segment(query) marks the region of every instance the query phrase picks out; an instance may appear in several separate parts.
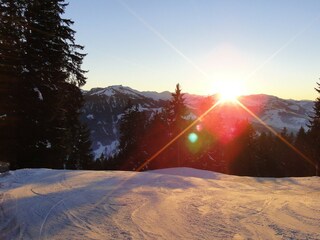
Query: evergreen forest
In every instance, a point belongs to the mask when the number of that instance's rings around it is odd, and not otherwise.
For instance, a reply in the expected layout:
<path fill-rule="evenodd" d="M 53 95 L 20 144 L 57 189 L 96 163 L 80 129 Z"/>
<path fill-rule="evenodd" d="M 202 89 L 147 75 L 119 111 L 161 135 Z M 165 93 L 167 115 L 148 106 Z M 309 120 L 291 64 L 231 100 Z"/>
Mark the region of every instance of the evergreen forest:
<path fill-rule="evenodd" d="M 84 100 L 81 89 L 86 83 L 85 70 L 81 68 L 85 56 L 84 47 L 76 42 L 72 19 L 63 18 L 67 3 L 63 0 L 0 0 L 0 161 L 10 163 L 10 169 L 31 168 L 120 170 L 141 171 L 173 167 L 189 167 L 214 171 L 230 174 L 262 177 L 319 176 L 320 150 L 320 96 L 315 100 L 314 113 L 310 118 L 308 129 L 301 128 L 297 134 L 291 133 L 285 128 L 277 134 L 266 127 L 266 132 L 256 131 L 249 121 L 228 122 L 222 115 L 211 109 L 218 100 L 210 97 L 204 100 L 197 113 L 200 118 L 193 120 L 188 117 L 189 113 L 180 85 L 178 83 L 171 99 L 163 110 L 149 116 L 129 102 L 119 125 L 120 136 L 118 153 L 110 157 L 102 155 L 94 161 L 91 151 L 90 132 L 88 128 L 79 118 Z M 320 86 L 318 82 L 315 90 L 320 94 Z"/>

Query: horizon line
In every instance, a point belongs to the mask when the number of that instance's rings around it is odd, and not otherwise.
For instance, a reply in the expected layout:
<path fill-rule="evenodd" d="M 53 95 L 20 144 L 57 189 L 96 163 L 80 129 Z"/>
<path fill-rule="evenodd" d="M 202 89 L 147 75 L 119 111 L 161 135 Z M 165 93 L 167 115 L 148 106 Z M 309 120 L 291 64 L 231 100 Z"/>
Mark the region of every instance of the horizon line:
<path fill-rule="evenodd" d="M 95 89 L 104 89 L 112 87 L 120 87 L 129 88 L 136 91 L 141 92 L 154 92 L 159 94 L 167 92 L 172 93 L 175 91 L 166 90 L 162 91 L 152 90 L 142 90 L 134 88 L 133 87 L 120 84 L 114 84 L 116 85 L 111 85 L 103 87 L 100 86 L 84 89 L 85 86 L 82 86 L 80 89 L 87 92 L 91 91 Z M 279 98 L 285 100 L 304 101 L 310 101 L 314 102 L 316 100 L 314 99 L 301 99 L 287 98 L 279 96 L 273 94 L 263 93 L 249 93 L 247 94 L 239 95 L 238 98 L 250 96 L 264 95 L 267 96 Z M 207 97 L 214 96 L 219 94 L 218 92 L 210 94 L 203 94 L 197 93 L 183 92 L 183 94 L 194 95 L 203 97 Z"/>

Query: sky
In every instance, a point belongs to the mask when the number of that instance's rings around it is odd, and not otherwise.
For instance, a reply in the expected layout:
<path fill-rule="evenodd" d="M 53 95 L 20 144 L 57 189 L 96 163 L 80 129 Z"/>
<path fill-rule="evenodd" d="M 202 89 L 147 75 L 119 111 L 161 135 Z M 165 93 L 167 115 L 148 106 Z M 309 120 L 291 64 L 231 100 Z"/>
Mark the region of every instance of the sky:
<path fill-rule="evenodd" d="M 70 18 L 75 22 L 72 27 L 76 32 L 76 43 L 86 46 L 84 51 L 87 55 L 84 60 L 83 69 L 88 70 L 87 83 L 83 88 L 87 90 L 96 87 L 105 87 L 113 85 L 123 85 L 142 91 L 174 91 L 176 83 L 180 83 L 183 92 L 205 95 L 215 94 L 221 85 L 241 89 L 240 94 L 268 94 L 288 99 L 304 99 L 313 100 L 318 96 L 314 88 L 320 77 L 320 0 L 224 0 L 86 0 L 70 0 L 64 17 Z"/>

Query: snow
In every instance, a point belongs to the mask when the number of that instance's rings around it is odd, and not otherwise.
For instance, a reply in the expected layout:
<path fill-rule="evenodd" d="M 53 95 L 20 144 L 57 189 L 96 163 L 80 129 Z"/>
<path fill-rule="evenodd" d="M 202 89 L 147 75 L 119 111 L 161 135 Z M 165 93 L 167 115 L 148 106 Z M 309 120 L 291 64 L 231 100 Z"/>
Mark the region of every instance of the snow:
<path fill-rule="evenodd" d="M 39 100 L 43 101 L 43 96 L 39 89 L 36 87 L 33 89 L 38 95 Z"/>
<path fill-rule="evenodd" d="M 118 140 L 114 140 L 116 141 L 112 141 L 109 145 L 104 145 L 100 142 L 99 141 L 97 142 L 98 148 L 93 151 L 95 158 L 96 159 L 100 157 L 103 152 L 104 156 L 111 156 L 115 154 L 117 150 L 119 145 L 119 141 Z"/>
<path fill-rule="evenodd" d="M 169 91 L 165 91 L 160 93 L 153 91 L 144 91 L 139 94 L 141 94 L 147 98 L 150 98 L 156 101 L 163 100 L 163 101 L 167 101 L 171 99 L 172 97 L 171 93 Z"/>
<path fill-rule="evenodd" d="M 114 94 L 114 90 L 112 89 L 107 89 L 101 92 L 101 93 L 107 96 L 113 96 Z"/>
<path fill-rule="evenodd" d="M 263 119 L 268 125 L 273 126 L 280 128 L 282 127 L 280 126 L 285 126 L 285 125 L 279 116 L 279 114 L 281 111 L 282 110 L 274 109 L 272 110 L 270 110 L 266 111 L 265 119 Z"/>
<path fill-rule="evenodd" d="M 122 113 L 118 115 L 117 116 L 117 121 L 118 121 L 125 115 Z"/>
<path fill-rule="evenodd" d="M 104 153 L 106 146 L 102 145 L 101 142 L 97 141 L 99 142 L 97 142 L 98 148 L 93 151 L 95 156 L 95 158 L 101 157 L 99 156 L 103 153 Z"/>
<path fill-rule="evenodd" d="M 267 110 L 262 118 L 263 121 L 270 126 L 279 129 L 283 129 L 283 127 L 285 127 L 290 131 L 297 132 L 301 126 L 307 129 L 308 127 L 308 122 L 309 122 L 308 118 L 303 118 L 299 115 L 293 112 L 290 113 L 283 110 L 275 109 L 271 109 L 273 110 Z M 281 116 L 282 114 L 287 115 L 285 114 L 290 114 L 290 116 L 284 117 Z M 258 122 L 257 120 L 253 120 L 254 122 Z M 294 106 L 289 106 L 292 107 Z"/>
<path fill-rule="evenodd" d="M 127 94 L 129 95 L 138 96 L 138 97 L 140 96 L 140 92 L 129 87 L 124 86 L 120 85 L 113 85 L 115 86 L 110 86 L 106 88 L 100 89 L 98 91 L 94 91 L 91 95 L 104 95 L 109 97 L 113 96 L 117 93 Z"/>
<path fill-rule="evenodd" d="M 275 178 L 257 178 L 230 176 L 211 172 L 184 168 L 176 168 L 139 173 L 135 172 L 107 171 L 75 171 L 42 169 L 30 170 L 19 170 L 0 175 L 0 239 L 320 239 L 320 177 L 273 179 Z"/>
<path fill-rule="evenodd" d="M 126 86 L 119 85 L 116 85 L 112 86 L 112 88 L 124 94 L 127 94 L 140 95 L 140 92 L 139 91 Z"/>
<path fill-rule="evenodd" d="M 153 91 L 143 91 L 141 92 L 139 91 L 126 86 L 118 85 L 113 85 L 115 86 L 111 86 L 104 88 L 96 89 L 92 89 L 91 95 L 104 95 L 109 97 L 113 96 L 117 93 L 120 93 L 130 95 L 139 98 L 145 97 L 146 98 L 152 99 L 156 101 L 157 101 L 161 100 L 166 101 L 172 98 L 170 91 L 165 91 L 160 93 Z"/>
<path fill-rule="evenodd" d="M 184 117 L 182 117 L 186 120 L 194 120 L 198 117 L 194 114 L 192 113 L 190 113 Z"/>
<path fill-rule="evenodd" d="M 138 111 L 141 112 L 149 110 L 151 108 L 145 108 L 140 104 L 138 104 Z"/>
<path fill-rule="evenodd" d="M 94 118 L 93 114 L 89 114 L 85 117 L 88 119 L 93 120 Z"/>
<path fill-rule="evenodd" d="M 53 146 L 51 144 L 47 139 L 45 145 L 47 146 L 45 147 L 49 149 Z"/>
<path fill-rule="evenodd" d="M 294 111 L 297 111 L 301 108 L 299 106 L 295 105 L 290 105 L 289 108 Z"/>

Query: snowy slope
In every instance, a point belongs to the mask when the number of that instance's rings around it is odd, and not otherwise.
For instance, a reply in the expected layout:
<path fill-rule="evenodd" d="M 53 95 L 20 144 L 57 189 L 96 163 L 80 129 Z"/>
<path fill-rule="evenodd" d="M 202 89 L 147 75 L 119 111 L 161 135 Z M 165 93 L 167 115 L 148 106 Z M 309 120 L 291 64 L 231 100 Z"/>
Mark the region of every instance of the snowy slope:
<path fill-rule="evenodd" d="M 239 99 L 245 106 L 253 110 L 266 124 L 279 131 L 285 127 L 291 132 L 297 132 L 303 126 L 306 130 L 309 122 L 310 116 L 312 116 L 313 106 L 313 101 L 304 101 L 290 100 L 282 99 L 277 97 L 260 94 L 261 95 L 255 95 L 245 96 Z M 258 122 L 253 119 L 254 124 Z"/>
<path fill-rule="evenodd" d="M 40 169 L 36 170 L 19 170 L 0 176 L 0 239 L 320 239 L 320 181 L 319 177 L 301 178 L 286 178 L 282 179 L 238 177 L 191 169 L 181 168 L 139 173 L 134 172 L 72 171 Z"/>

